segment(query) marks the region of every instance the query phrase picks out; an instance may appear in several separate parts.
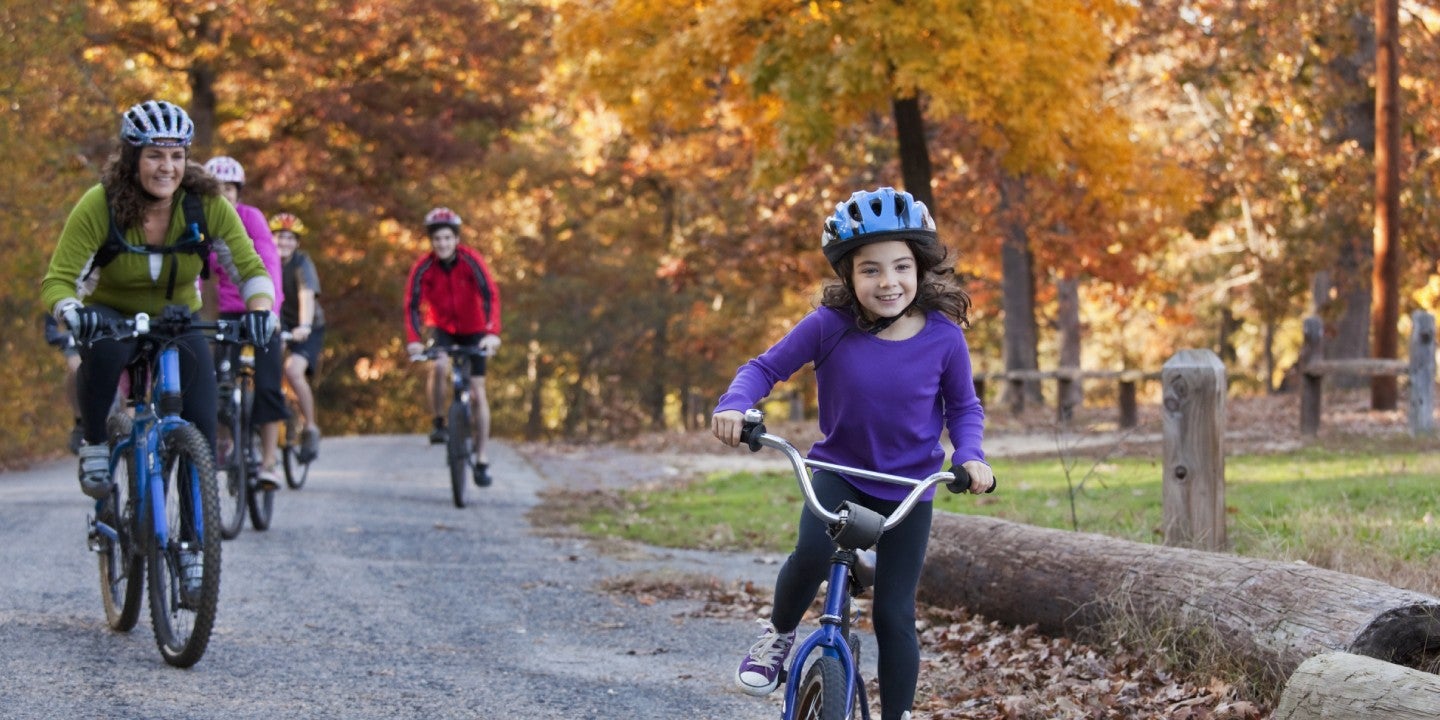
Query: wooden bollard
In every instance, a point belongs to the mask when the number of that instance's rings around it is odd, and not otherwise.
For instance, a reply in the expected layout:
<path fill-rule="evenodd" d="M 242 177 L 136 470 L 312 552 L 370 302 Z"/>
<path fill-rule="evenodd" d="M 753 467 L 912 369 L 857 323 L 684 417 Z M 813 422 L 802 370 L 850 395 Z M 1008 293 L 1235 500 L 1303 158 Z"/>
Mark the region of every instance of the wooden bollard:
<path fill-rule="evenodd" d="M 1409 424 L 1411 435 L 1416 437 L 1433 434 L 1436 429 L 1434 415 L 1435 411 L 1436 349 L 1436 323 L 1434 315 L 1418 310 L 1412 313 L 1412 329 L 1409 347 Z"/>
<path fill-rule="evenodd" d="M 1162 370 L 1164 466 L 1162 489 L 1164 543 L 1168 545 L 1219 551 L 1227 547 L 1224 489 L 1225 462 L 1224 447 L 1226 384 L 1225 368 L 1215 353 L 1209 350 L 1182 350 L 1165 363 Z"/>

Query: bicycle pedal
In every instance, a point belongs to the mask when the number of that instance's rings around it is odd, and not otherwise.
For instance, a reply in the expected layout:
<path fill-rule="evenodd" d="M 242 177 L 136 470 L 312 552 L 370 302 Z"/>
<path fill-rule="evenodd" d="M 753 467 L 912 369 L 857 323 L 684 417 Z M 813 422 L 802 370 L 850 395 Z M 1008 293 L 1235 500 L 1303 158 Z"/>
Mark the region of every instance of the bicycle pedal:
<path fill-rule="evenodd" d="M 98 529 L 95 517 L 87 514 L 87 546 L 90 551 L 95 552 L 101 551 L 103 547 L 101 542 L 103 537 Z"/>

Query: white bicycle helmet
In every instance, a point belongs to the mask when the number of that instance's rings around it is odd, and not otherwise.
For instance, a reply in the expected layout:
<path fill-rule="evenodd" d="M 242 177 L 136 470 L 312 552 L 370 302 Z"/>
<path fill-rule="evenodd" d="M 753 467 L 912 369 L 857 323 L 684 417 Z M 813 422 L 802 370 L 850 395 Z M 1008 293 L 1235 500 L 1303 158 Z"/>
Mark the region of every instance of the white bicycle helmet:
<path fill-rule="evenodd" d="M 834 214 L 825 221 L 821 242 L 822 249 L 827 259 L 833 266 L 850 252 L 863 245 L 886 240 L 914 240 L 931 244 L 937 241 L 935 225 L 924 203 L 915 200 L 908 192 L 898 191 L 890 187 L 882 187 L 874 191 L 857 191 L 845 202 L 837 203 Z"/>
<path fill-rule="evenodd" d="M 151 145 L 163 147 L 188 147 L 192 144 L 195 128 L 193 122 L 185 111 L 177 105 L 162 100 L 151 100 L 133 106 L 123 114 L 120 134 L 123 141 L 133 146 L 140 147 Z"/>
<path fill-rule="evenodd" d="M 242 186 L 245 182 L 245 172 L 242 165 L 233 158 L 226 156 L 217 156 L 207 161 L 204 165 L 205 170 L 222 183 L 231 183 Z"/>
<path fill-rule="evenodd" d="M 446 207 L 436 207 L 427 213 L 424 220 L 427 233 L 431 233 L 439 227 L 449 227 L 458 233 L 462 222 L 460 216 L 452 210 Z"/>

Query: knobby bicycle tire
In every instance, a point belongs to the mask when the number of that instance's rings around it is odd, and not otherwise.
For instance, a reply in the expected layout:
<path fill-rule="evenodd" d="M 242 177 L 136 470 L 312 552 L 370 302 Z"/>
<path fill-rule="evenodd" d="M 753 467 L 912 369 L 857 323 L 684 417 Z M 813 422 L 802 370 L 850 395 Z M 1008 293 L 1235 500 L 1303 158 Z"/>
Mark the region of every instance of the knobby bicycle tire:
<path fill-rule="evenodd" d="M 138 623 L 144 588 L 145 555 L 138 545 L 143 539 L 143 534 L 136 532 L 136 476 L 133 449 L 126 449 L 120 456 L 112 459 L 112 495 L 107 499 L 108 517 L 101 516 L 115 531 L 118 539 L 113 541 L 101 535 L 97 554 L 100 586 L 108 627 L 119 632 L 128 632 Z M 112 432 L 112 448 L 117 438 Z"/>
<path fill-rule="evenodd" d="M 851 715 L 846 715 L 845 672 L 840 659 L 829 655 L 820 655 L 807 669 L 798 693 L 795 716 L 796 720 L 850 720 Z"/>
<path fill-rule="evenodd" d="M 201 659 L 209 642 L 216 614 L 220 587 L 221 543 L 218 503 L 213 455 L 204 436 L 194 426 L 184 425 L 168 431 L 161 440 L 163 478 L 156 478 L 154 491 L 164 493 L 164 507 L 169 533 L 165 544 L 149 542 L 149 598 L 152 623 L 158 647 L 165 661 L 175 667 L 190 667 Z M 185 572 L 182 566 L 182 551 L 199 563 L 199 582 L 184 588 Z"/>
<path fill-rule="evenodd" d="M 250 478 L 248 482 L 247 500 L 252 527 L 258 531 L 265 531 L 270 527 L 273 517 L 273 509 L 275 490 L 260 488 L 255 478 Z M 259 467 L 259 446 L 263 441 L 260 429 L 251 427 L 246 446 L 247 456 L 251 458 L 250 466 Z"/>
<path fill-rule="evenodd" d="M 468 482 L 467 474 L 470 470 L 470 452 L 471 434 L 468 409 L 462 402 L 456 401 L 451 404 L 448 417 L 449 435 L 447 446 L 447 459 L 449 467 L 453 502 L 457 508 L 464 508 L 466 489 Z"/>
<path fill-rule="evenodd" d="M 247 469 L 240 442 L 242 423 L 242 415 L 238 401 L 233 389 L 221 392 L 221 409 L 216 441 L 217 477 L 222 537 L 227 540 L 235 538 L 243 529 L 247 500 Z"/>

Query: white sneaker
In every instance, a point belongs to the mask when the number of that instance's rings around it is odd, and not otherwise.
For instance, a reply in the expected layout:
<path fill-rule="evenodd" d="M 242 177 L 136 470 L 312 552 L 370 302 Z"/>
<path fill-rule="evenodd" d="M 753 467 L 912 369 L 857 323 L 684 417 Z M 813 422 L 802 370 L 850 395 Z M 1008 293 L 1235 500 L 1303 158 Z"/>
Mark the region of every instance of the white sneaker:
<path fill-rule="evenodd" d="M 79 480 L 82 491 L 87 496 L 97 500 L 105 499 L 110 494 L 109 449 L 106 444 L 99 445 L 83 445 L 78 449 L 79 463 Z"/>

